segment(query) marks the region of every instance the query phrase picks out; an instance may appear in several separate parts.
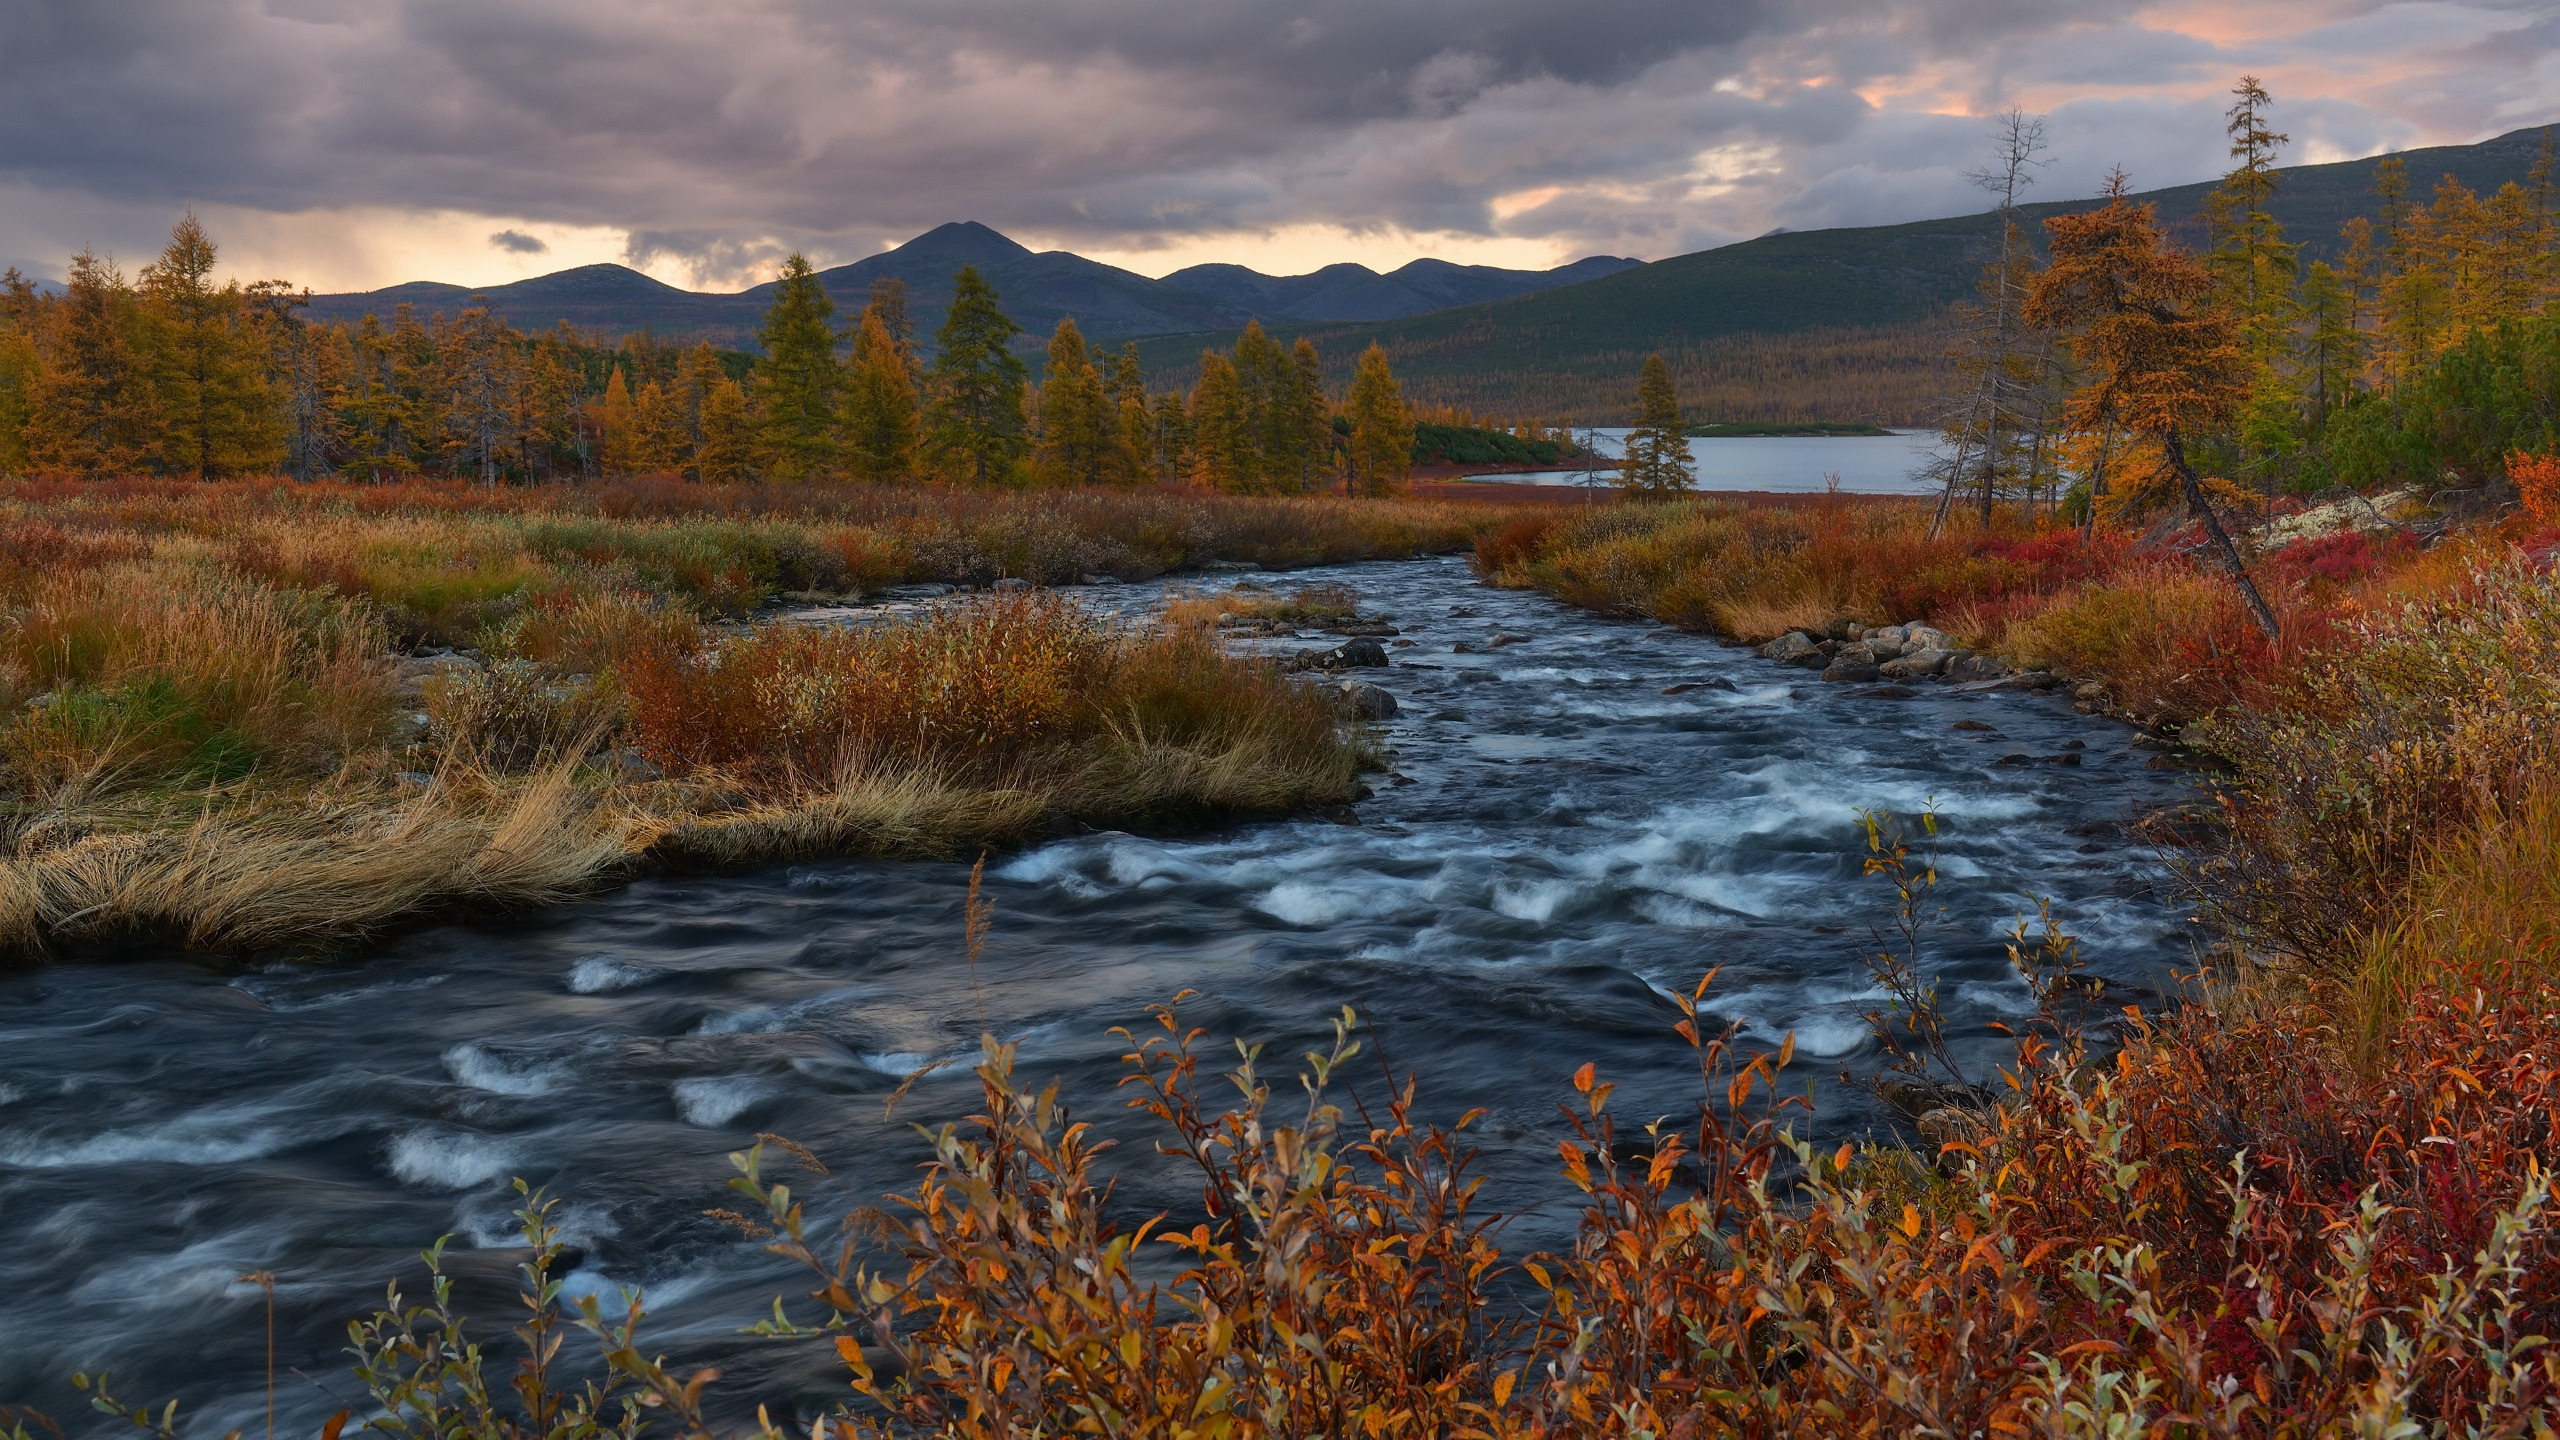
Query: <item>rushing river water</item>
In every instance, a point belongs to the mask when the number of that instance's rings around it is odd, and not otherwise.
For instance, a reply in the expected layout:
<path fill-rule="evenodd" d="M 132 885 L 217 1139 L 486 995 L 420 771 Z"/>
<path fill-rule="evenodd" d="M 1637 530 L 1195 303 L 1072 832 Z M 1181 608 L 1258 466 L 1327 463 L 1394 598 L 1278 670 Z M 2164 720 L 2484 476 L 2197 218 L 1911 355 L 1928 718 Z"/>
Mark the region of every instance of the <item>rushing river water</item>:
<path fill-rule="evenodd" d="M 702 1211 L 725 1202 L 726 1156 L 768 1130 L 805 1142 L 834 1168 L 803 1188 L 832 1212 L 910 1184 L 925 1147 L 909 1127 L 973 1109 L 965 1066 L 923 1080 L 893 1119 L 882 1101 L 918 1065 L 971 1055 L 981 1022 L 1020 1042 L 1027 1075 L 1061 1078 L 1080 1115 L 1121 1136 L 1133 1208 L 1181 1207 L 1193 1188 L 1162 1171 L 1113 1089 L 1122 1047 L 1106 1033 L 1187 988 L 1186 1014 L 1216 1033 L 1261 1039 L 1280 1083 L 1348 1003 L 1442 1114 L 1481 1104 L 1488 1204 L 1525 1210 L 1508 1243 L 1553 1243 L 1573 1218 L 1552 1177 L 1558 1102 L 1584 1060 L 1616 1079 L 1622 1117 L 1692 1113 L 1696 1076 L 1661 992 L 1723 966 L 1709 1002 L 1761 1043 L 1798 1035 L 1792 1086 L 1815 1085 L 1823 1133 L 1858 1133 L 1886 1121 L 1839 1073 L 1874 1068 L 1861 1016 L 1880 1002 L 1861 963 L 1891 894 L 1862 873 L 1858 808 L 1937 809 L 1947 829 L 1931 949 L 1962 1032 L 2027 1005 L 2000 941 L 2035 896 L 2051 896 L 2097 972 L 2139 994 L 2183 961 L 2183 922 L 2125 821 L 2180 794 L 2120 728 L 2027 693 L 1874 695 L 1692 637 L 1475 586 L 1457 558 L 1293 575 L 1351 585 L 1407 632 L 1394 669 L 1362 672 L 1398 696 L 1392 768 L 1353 826 L 1309 819 L 1176 839 L 1093 833 L 988 863 L 995 926 L 973 983 L 961 950 L 965 865 L 838 862 L 654 879 L 532 917 L 419 930 L 356 962 L 240 971 L 171 956 L 60 966 L 0 978 L 0 1393 L 79 1420 L 68 1373 L 108 1365 L 134 1401 L 182 1396 L 212 1429 L 259 1423 L 264 1347 L 257 1292 L 234 1278 L 263 1268 L 278 1276 L 280 1357 L 334 1392 L 282 1373 L 281 1418 L 304 1432 L 352 1398 L 342 1330 L 436 1236 L 452 1233 L 467 1298 L 486 1303 L 513 1263 L 510 1176 L 549 1187 L 584 1253 L 572 1290 L 646 1287 L 658 1354 L 721 1366 L 736 1397 L 842 1390 L 810 1352 L 738 1338 L 793 1276 Z M 1350 1079 L 1367 1096 L 1380 1084 L 1366 1057 Z"/>

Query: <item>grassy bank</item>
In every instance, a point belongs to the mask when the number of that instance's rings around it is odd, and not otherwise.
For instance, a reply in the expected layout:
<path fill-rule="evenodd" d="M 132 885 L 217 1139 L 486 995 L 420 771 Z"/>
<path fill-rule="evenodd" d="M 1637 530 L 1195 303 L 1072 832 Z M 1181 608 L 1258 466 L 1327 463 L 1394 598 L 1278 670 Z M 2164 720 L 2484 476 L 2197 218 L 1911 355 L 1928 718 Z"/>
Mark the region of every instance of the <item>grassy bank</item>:
<path fill-rule="evenodd" d="M 1323 705 L 1263 666 L 1224 658 L 1205 629 L 1114 630 L 1046 591 L 990 590 L 875 629 L 821 630 L 765 615 L 777 601 L 847 601 L 897 584 L 1138 579 L 1216 560 L 1280 567 L 1453 549 L 1488 521 L 1461 505 L 1140 495 L 987 495 L 860 488 L 701 487 L 647 482 L 535 491 L 467 487 L 142 483 L 0 489 L 0 759 L 9 789 L 0 854 L 0 949 L 13 956 L 146 936 L 223 949 L 334 942 L 438 906 L 535 906 L 651 861 L 726 863 L 790 855 L 954 856 L 1017 841 L 1055 822 L 1160 826 L 1339 802 L 1352 793 L 1356 738 Z"/>
<path fill-rule="evenodd" d="M 2023 531 L 1937 538 L 1895 506 L 1737 509 L 1709 503 L 1518 520 L 1478 547 L 1487 571 L 1595 607 L 1745 635 L 1840 619 L 1921 620 L 2137 695 L 2226 759 L 2233 825 L 2190 866 L 2224 946 L 2175 1012 L 2115 1015 L 2083 980 L 2069 940 L 2022 927 L 2012 954 L 2041 1007 L 1989 1095 L 1942 1071 L 1909 1145 L 1803 1146 L 1790 1052 L 1754 1053 L 1701 1026 L 1712 975 L 1681 1002 L 1701 1081 L 1697 1110 L 1669 1120 L 1613 1114 L 1607 1074 L 1585 1066 L 1564 1102 L 1553 1204 L 1581 1214 L 1559 1253 L 1521 1254 L 1469 1179 L 1472 1117 L 1436 1129 L 1409 1078 L 1377 1090 L 1348 1014 L 1330 1053 L 1307 1056 L 1303 1091 L 1244 1062 L 1222 1077 L 1209 1044 L 1172 1011 L 1124 1036 L 1131 1100 L 1200 1176 L 1202 1203 L 1173 1218 L 1139 1213 L 1114 1195 L 1102 1146 L 990 1038 L 977 1114 L 929 1132 L 934 1157 L 915 1189 L 832 1233 L 754 1152 L 740 1157 L 741 1228 L 815 1273 L 774 1337 L 838 1359 L 853 1396 L 743 1433 L 793 1437 L 1028 1434 L 1732 1437 L 1954 1435 L 2287 1437 L 2551 1434 L 2559 1408 L 2560 1242 L 2546 1166 L 2560 1146 L 2560 790 L 2549 780 L 2560 682 L 2560 597 L 2542 537 L 2492 526 L 2421 546 L 2328 540 L 2259 566 L 2285 617 L 2285 643 L 2248 649 L 2214 578 L 2156 546 Z M 634 1428 L 705 1435 L 702 1383 L 650 1359 L 630 1314 L 571 1310 L 544 1288 L 559 1257 L 535 1205 L 534 1340 L 582 1324 L 599 1338 L 612 1381 L 590 1397 L 528 1370 L 513 1401 L 472 1408 L 500 1385 L 437 1312 L 379 1316 L 357 1335 L 383 1434 L 578 1437 L 644 1397 Z M 724 720 L 741 689 L 789 708 L 796 680 L 721 688 L 706 675 L 796 676 L 802 639 L 761 634 L 634 677 L 635 735 L 666 763 L 774 785 L 852 746 L 933 743 L 891 707 L 806 737 L 787 723 Z M 1209 626 L 1331 613 L 1339 598 L 1310 591 L 1191 608 L 1202 624 L 1139 645 L 1194 645 Z M 1926 900 L 1926 872 L 1883 825 L 1872 868 Z M 1880 1016 L 1879 1034 L 1926 1072 L 1926 1024 Z M 1084 675 L 1072 629 L 1022 674 Z M 879 643 L 884 674 L 931 646 Z M 1062 700 L 1058 732 L 1102 736 Z"/>

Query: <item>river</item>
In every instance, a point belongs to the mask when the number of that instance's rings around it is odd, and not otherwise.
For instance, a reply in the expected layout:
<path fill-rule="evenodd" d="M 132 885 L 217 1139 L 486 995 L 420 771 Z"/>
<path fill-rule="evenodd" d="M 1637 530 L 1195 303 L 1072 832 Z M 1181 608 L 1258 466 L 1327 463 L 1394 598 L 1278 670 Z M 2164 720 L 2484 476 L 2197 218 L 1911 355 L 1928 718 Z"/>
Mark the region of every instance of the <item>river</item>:
<path fill-rule="evenodd" d="M 2140 999 L 2184 961 L 2186 922 L 2126 821 L 2183 793 L 2120 729 L 2048 696 L 1836 686 L 1703 639 L 1477 586 L 1456 557 L 1308 571 L 1286 583 L 1341 582 L 1405 630 L 1392 669 L 1362 672 L 1398 696 L 1392 767 L 1351 825 L 1304 818 L 1177 838 L 1089 833 L 988 862 L 995 925 L 973 981 L 960 942 L 967 866 L 846 861 L 650 879 L 534 916 L 419 928 L 348 962 L 243 969 L 165 953 L 0 975 L 0 1393 L 82 1422 L 68 1373 L 110 1365 L 132 1400 L 182 1397 L 210 1432 L 262 1423 L 263 1333 L 251 1270 L 278 1276 L 279 1357 L 331 1389 L 284 1377 L 280 1422 L 304 1434 L 349 1399 L 343 1320 L 378 1303 L 385 1278 L 443 1233 L 475 1282 L 511 1265 L 510 1176 L 550 1188 L 583 1255 L 572 1291 L 643 1287 L 657 1318 L 651 1352 L 723 1367 L 732 1396 L 828 1387 L 821 1361 L 737 1336 L 793 1278 L 715 1219 L 731 1153 L 771 1130 L 811 1146 L 834 1172 L 803 1187 L 820 1210 L 868 1202 L 910 1183 L 925 1146 L 908 1127 L 973 1109 L 964 1066 L 922 1081 L 893 1119 L 883 1099 L 925 1061 L 970 1056 L 983 1019 L 1123 1146 L 1132 1207 L 1183 1205 L 1113 1090 L 1121 1047 L 1106 1034 L 1186 988 L 1196 1023 L 1263 1041 L 1280 1080 L 1348 1003 L 1440 1114 L 1480 1104 L 1489 1204 L 1526 1211 L 1506 1243 L 1552 1244 L 1573 1218 L 1552 1176 L 1558 1101 L 1585 1060 L 1615 1079 L 1623 1117 L 1691 1114 L 1696 1078 L 1663 994 L 1723 966 L 1709 1003 L 1762 1045 L 1798 1036 L 1790 1087 L 1814 1086 L 1824 1135 L 1864 1133 L 1886 1117 L 1840 1074 L 1876 1066 L 1861 1016 L 1880 1002 L 1862 963 L 1891 895 L 1860 871 L 1859 808 L 1936 809 L 1947 831 L 1930 949 L 1962 1035 L 2027 1006 L 2000 942 L 2036 896 L 2052 896 L 2098 972 Z M 1087 594 L 1142 606 L 1149 586 Z"/>

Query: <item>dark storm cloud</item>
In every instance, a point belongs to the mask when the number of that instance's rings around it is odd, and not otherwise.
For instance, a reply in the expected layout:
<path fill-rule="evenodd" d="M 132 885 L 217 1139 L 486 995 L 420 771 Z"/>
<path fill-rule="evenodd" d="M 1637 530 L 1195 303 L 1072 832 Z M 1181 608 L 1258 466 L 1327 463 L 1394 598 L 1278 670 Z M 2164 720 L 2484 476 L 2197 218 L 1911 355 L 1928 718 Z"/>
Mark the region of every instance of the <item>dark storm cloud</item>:
<path fill-rule="evenodd" d="M 630 254 L 728 274 L 799 244 L 841 256 L 959 217 L 1124 250 L 1200 234 L 1294 223 L 1524 236 L 1657 253 L 1787 223 L 1857 223 L 1972 204 L 1957 174 L 1979 148 L 1978 124 L 1940 111 L 1999 109 L 2021 83 L 2187 83 L 2235 64 L 2213 40 L 2136 21 L 2122 0 L 793 0 L 714 6 L 688 0 L 0 0 L 0 186 L 130 204 L 222 203 L 275 213 L 372 205 L 447 210 L 631 232 Z M 2171 144 L 2119 119 L 2099 128 L 2057 116 L 2056 140 L 2093 142 L 2174 168 L 2211 162 L 2213 126 Z M 2409 130 L 2350 104 L 2333 121 L 2363 142 Z M 2510 77 L 2552 47 L 2548 36 L 2479 63 Z M 2335 17 L 2389 16 L 2390 4 L 2334 0 Z M 2198 107 L 2136 103 L 2150 129 Z"/>
<path fill-rule="evenodd" d="M 492 247 L 507 253 L 529 255 L 549 253 L 550 246 L 540 238 L 512 229 L 506 229 L 491 234 L 487 241 Z"/>

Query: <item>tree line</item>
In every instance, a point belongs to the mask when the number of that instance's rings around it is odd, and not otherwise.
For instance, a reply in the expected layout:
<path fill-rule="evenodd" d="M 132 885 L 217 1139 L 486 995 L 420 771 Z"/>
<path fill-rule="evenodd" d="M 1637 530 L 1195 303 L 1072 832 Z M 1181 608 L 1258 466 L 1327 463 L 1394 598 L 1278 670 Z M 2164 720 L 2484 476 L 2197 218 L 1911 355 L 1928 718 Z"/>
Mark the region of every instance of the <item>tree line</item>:
<path fill-rule="evenodd" d="M 1986 521 L 2001 500 L 2065 507 L 2085 522 L 2101 512 L 2138 512 L 2184 501 L 2181 468 L 2194 471 L 2224 506 L 2266 505 L 2277 495 L 2402 480 L 2473 485 L 2502 477 L 2506 456 L 2560 443 L 2560 238 L 2552 135 L 2524 183 L 2509 182 L 2485 198 L 2446 175 L 2423 202 L 2413 197 L 2405 160 L 2387 156 L 2375 166 L 2376 215 L 2345 222 L 2334 259 L 2309 261 L 2270 210 L 2283 178 L 2275 163 L 2290 137 L 2272 128 L 2273 98 L 2256 77 L 2242 76 L 2225 117 L 2233 165 L 2205 204 L 2206 249 L 2199 256 L 2173 253 L 2164 235 L 2149 233 L 2151 281 L 2177 270 L 2176 284 L 2153 298 L 2182 328 L 2152 337 L 2179 349 L 2150 360 L 2230 402 L 2227 415 L 2181 428 L 2181 458 L 2165 454 L 2159 433 L 2116 409 L 2075 407 L 2091 382 L 2084 329 L 2095 321 L 2030 301 L 2053 292 L 2066 243 L 2086 239 L 2086 217 L 2061 216 L 2045 221 L 2047 255 L 2039 257 L 2011 213 L 2045 156 L 2041 122 L 2015 110 L 1999 120 L 1992 163 L 1974 177 L 1993 192 L 2003 219 L 1999 254 L 1983 269 L 1979 300 L 1956 311 L 1950 354 L 1960 384 L 1943 405 L 1942 521 L 1962 501 Z M 2137 210 L 2158 231 L 2151 207 L 2128 204 L 2121 174 L 2107 189 L 2114 244 L 2128 245 Z"/>
<path fill-rule="evenodd" d="M 462 478 L 497 484 L 657 472 L 715 484 L 757 479 L 1127 487 L 1185 483 L 1237 493 L 1385 492 L 1412 466 L 1416 423 L 1381 349 L 1371 346 L 1339 401 L 1325 392 L 1319 355 L 1305 338 L 1287 350 L 1251 323 L 1227 353 L 1207 352 L 1191 390 L 1150 392 L 1133 345 L 1106 356 L 1065 319 L 1048 341 L 1044 376 L 1035 384 L 1015 344 L 1022 333 L 976 268 L 963 268 L 930 355 L 917 343 L 899 279 L 875 281 L 861 310 L 844 325 L 806 257 L 790 256 L 758 333 L 760 355 L 666 344 L 642 333 L 611 344 L 561 325 L 537 335 L 514 330 L 478 296 L 457 314 L 420 316 L 412 305 L 352 323 L 313 323 L 302 314 L 309 296 L 281 282 L 216 281 L 216 244 L 189 213 L 158 257 L 133 278 L 92 250 L 73 257 L 66 284 L 49 294 L 13 268 L 0 278 L 0 474 Z"/>

